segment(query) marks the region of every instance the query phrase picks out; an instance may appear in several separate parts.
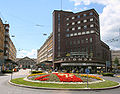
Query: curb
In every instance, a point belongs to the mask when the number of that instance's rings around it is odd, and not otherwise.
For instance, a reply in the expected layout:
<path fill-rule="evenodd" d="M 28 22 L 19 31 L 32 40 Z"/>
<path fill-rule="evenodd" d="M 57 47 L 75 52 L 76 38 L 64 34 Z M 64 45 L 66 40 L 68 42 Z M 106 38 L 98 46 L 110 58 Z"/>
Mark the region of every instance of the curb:
<path fill-rule="evenodd" d="M 29 88 L 33 89 L 37 89 L 50 90 L 63 90 L 76 91 L 87 91 L 85 90 L 89 91 L 100 90 L 106 90 L 118 88 L 120 87 L 120 82 L 119 85 L 111 87 L 105 88 L 94 88 L 90 89 L 92 88 L 88 88 L 74 89 L 73 88 L 69 89 L 57 88 L 53 88 L 41 87 L 37 87 L 31 86 L 21 85 L 13 83 L 9 80 L 8 82 L 11 86 L 12 85 L 20 87 Z"/>

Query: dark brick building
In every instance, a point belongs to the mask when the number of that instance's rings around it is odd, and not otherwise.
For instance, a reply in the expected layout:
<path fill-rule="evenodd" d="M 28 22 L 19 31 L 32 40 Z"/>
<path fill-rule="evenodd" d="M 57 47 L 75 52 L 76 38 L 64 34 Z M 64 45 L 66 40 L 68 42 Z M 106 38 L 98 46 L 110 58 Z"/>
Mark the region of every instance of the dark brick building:
<path fill-rule="evenodd" d="M 83 72 L 87 66 L 88 67 L 94 72 L 95 72 L 97 68 L 105 68 L 106 64 L 106 61 L 111 61 L 110 49 L 109 46 L 102 41 L 101 42 L 100 36 L 100 32 L 99 17 L 98 13 L 93 9 L 89 9 L 91 10 L 88 10 L 76 13 L 65 11 L 59 10 L 55 10 L 53 13 L 53 60 L 54 68 L 72 69 L 73 68 L 81 69 Z"/>

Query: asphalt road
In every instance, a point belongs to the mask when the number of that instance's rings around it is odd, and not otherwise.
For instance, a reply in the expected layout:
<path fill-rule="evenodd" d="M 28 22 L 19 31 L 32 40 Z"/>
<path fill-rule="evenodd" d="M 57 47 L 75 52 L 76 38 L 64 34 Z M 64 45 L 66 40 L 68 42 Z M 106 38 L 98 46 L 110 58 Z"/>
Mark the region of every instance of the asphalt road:
<path fill-rule="evenodd" d="M 8 82 L 9 79 L 10 81 L 11 75 L 2 75 L 4 76 L 0 76 L 0 94 L 120 94 L 120 88 L 113 89 L 109 90 L 103 90 L 89 91 L 72 91 L 58 90 L 48 90 L 34 89 L 19 87 L 10 85 Z M 120 83 L 120 78 L 107 77 L 107 79 L 105 76 L 105 79 L 113 80 L 115 81 L 119 81 Z M 27 76 L 25 75 L 26 74 L 22 75 L 18 73 L 18 75 L 13 74 L 13 78 L 22 77 Z"/>

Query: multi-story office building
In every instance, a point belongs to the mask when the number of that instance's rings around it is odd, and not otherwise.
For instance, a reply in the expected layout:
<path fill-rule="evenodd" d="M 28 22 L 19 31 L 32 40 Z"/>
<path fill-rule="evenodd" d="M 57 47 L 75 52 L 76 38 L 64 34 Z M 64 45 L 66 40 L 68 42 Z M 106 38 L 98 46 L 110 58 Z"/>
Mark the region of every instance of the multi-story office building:
<path fill-rule="evenodd" d="M 5 30 L 4 25 L 0 17 L 0 70 L 1 72 L 2 65 L 4 62 L 4 37 L 5 39 L 4 35 L 5 37 L 4 33 L 5 35 Z"/>
<path fill-rule="evenodd" d="M 71 12 L 67 11 L 58 10 L 54 10 L 53 15 L 53 62 L 54 68 L 60 69 L 64 69 L 71 70 L 75 68 L 83 71 L 88 67 L 90 68 L 92 72 L 94 72 L 98 69 L 96 68 L 101 68 L 101 69 L 106 67 L 106 61 L 109 62 L 111 61 L 111 58 L 109 46 L 102 41 L 101 42 L 100 36 L 100 32 L 99 17 L 98 13 L 93 9 L 89 9 L 91 10 L 88 10 L 76 13 Z M 41 48 L 43 49 L 43 52 L 47 52 L 42 48 L 48 47 L 44 44 Z M 40 57 L 44 56 L 45 55 L 41 55 Z M 41 51 L 40 49 L 39 51 Z"/>
<path fill-rule="evenodd" d="M 106 61 L 111 61 L 110 54 L 109 46 L 104 43 L 104 42 L 100 40 L 100 32 L 99 17 L 98 13 L 93 9 L 92 9 L 76 13 L 65 11 L 60 10 L 60 11 L 55 10 L 53 13 L 53 53 L 54 67 L 58 67 L 69 68 L 75 67 L 79 68 L 83 70 L 87 67 L 94 71 L 95 70 L 98 68 L 100 68 L 105 67 L 106 63 Z"/>
<path fill-rule="evenodd" d="M 41 63 L 46 61 L 47 63 L 48 61 L 51 62 L 53 61 L 53 33 L 51 33 L 51 34 L 48 38 L 43 45 L 43 47 L 42 45 L 40 49 L 38 49 L 37 54 L 37 63 Z"/>

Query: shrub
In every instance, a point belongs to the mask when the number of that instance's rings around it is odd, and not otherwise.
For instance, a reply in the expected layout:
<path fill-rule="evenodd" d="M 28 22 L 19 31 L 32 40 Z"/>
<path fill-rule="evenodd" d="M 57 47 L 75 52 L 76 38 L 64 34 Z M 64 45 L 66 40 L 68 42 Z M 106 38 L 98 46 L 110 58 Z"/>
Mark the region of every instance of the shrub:
<path fill-rule="evenodd" d="M 33 71 L 30 73 L 34 74 L 39 73 L 43 73 L 43 71 Z"/>
<path fill-rule="evenodd" d="M 102 73 L 103 76 L 109 76 L 113 77 L 114 75 L 114 73 Z"/>
<path fill-rule="evenodd" d="M 14 71 L 10 70 L 3 70 L 2 73 L 12 73 Z"/>

